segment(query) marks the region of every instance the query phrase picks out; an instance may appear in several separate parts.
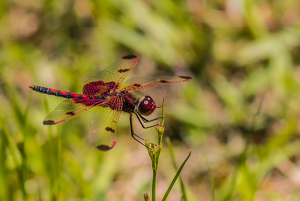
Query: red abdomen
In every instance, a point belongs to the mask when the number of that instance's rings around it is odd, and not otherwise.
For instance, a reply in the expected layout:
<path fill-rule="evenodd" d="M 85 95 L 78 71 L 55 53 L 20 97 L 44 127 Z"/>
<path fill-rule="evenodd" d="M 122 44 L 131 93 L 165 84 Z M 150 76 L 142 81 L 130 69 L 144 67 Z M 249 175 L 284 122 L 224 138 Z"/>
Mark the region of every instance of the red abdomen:
<path fill-rule="evenodd" d="M 58 90 L 35 85 L 31 85 L 28 87 L 35 91 L 46 94 L 51 95 L 57 96 L 60 97 L 69 98 L 67 99 L 72 98 L 78 98 L 78 96 L 82 96 L 82 95 L 74 93 Z"/>
<path fill-rule="evenodd" d="M 86 95 L 80 94 L 64 91 L 53 89 L 35 85 L 31 85 L 28 87 L 35 91 L 46 94 L 51 95 L 52 95 L 69 99 L 75 99 L 73 100 L 77 103 L 81 103 L 85 105 L 90 105 L 94 103 L 93 99 L 97 101 L 95 103 L 99 104 L 99 100 L 101 100 L 103 101 L 107 99 L 105 96 L 100 96 Z"/>

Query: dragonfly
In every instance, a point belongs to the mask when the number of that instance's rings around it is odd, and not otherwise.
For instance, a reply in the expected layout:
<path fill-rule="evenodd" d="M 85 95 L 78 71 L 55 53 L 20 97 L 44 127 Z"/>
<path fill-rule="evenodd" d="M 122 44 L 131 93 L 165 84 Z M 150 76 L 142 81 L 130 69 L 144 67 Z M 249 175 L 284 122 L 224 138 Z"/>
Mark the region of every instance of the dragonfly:
<path fill-rule="evenodd" d="M 130 124 L 131 136 L 138 142 L 145 146 L 144 141 L 146 141 L 134 132 L 132 121 L 132 115 L 136 116 L 143 128 L 147 129 L 158 125 L 146 126 L 144 124 L 158 120 L 163 117 L 160 117 L 149 120 L 143 116 L 149 116 L 157 108 L 154 100 L 149 95 L 143 96 L 138 92 L 140 90 L 163 85 L 184 82 L 191 80 L 192 78 L 188 76 L 177 76 L 137 77 L 124 80 L 138 63 L 138 57 L 134 55 L 127 55 L 115 62 L 86 81 L 82 88 L 82 93 L 75 93 L 34 85 L 28 86 L 34 91 L 67 99 L 58 105 L 43 121 L 43 125 L 55 125 L 65 122 L 78 116 L 88 110 L 95 108 L 90 124 L 91 134 L 93 138 L 93 142 L 96 148 L 102 151 L 106 151 L 111 149 L 116 145 L 117 137 L 117 125 L 121 112 L 130 113 Z"/>

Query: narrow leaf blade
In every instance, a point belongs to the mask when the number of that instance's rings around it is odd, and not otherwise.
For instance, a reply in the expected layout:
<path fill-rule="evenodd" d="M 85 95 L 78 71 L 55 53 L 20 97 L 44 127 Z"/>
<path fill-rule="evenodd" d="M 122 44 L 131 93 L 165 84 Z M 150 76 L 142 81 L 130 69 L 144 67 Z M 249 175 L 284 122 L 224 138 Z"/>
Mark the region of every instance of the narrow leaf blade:
<path fill-rule="evenodd" d="M 192 151 L 190 151 L 189 154 L 185 160 L 180 167 L 172 181 L 165 194 L 162 200 L 163 201 L 165 201 L 174 185 L 181 172 L 183 168 L 190 156 Z"/>

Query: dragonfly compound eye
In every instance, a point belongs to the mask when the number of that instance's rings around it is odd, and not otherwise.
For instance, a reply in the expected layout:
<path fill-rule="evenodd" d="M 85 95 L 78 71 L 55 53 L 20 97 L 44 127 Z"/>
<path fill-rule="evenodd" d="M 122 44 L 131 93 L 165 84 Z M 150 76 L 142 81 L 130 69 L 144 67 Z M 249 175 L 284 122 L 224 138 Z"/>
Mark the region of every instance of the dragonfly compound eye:
<path fill-rule="evenodd" d="M 156 104 L 150 96 L 145 96 L 143 100 L 141 102 L 138 109 L 138 112 L 143 115 L 147 116 L 151 114 L 155 109 L 156 108 Z"/>

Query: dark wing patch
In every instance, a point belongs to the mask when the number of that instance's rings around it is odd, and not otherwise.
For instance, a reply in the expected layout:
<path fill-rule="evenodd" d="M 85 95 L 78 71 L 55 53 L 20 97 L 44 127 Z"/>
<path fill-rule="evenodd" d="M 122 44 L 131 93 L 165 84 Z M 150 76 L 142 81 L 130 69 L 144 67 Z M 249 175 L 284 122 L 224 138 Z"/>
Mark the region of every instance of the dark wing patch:
<path fill-rule="evenodd" d="M 130 54 L 131 55 L 127 55 L 123 57 L 121 58 L 123 59 L 130 59 L 137 58 L 137 56 Z"/>
<path fill-rule="evenodd" d="M 52 120 L 46 120 L 48 121 L 43 121 L 43 124 L 46 125 L 55 125 L 56 123 Z"/>
<path fill-rule="evenodd" d="M 105 130 L 113 133 L 115 132 L 114 129 L 110 128 L 111 127 L 106 127 Z"/>
<path fill-rule="evenodd" d="M 131 69 L 119 69 L 118 71 L 119 73 L 123 73 L 129 71 Z"/>
<path fill-rule="evenodd" d="M 111 145 L 110 146 L 106 145 L 100 145 L 96 146 L 96 148 L 102 151 L 107 151 L 111 149 L 115 146 L 116 142 L 117 141 L 113 141 Z"/>
<path fill-rule="evenodd" d="M 107 151 L 111 149 L 113 147 L 110 147 L 106 145 L 100 145 L 95 147 L 98 148 L 96 149 L 103 151 Z"/>
<path fill-rule="evenodd" d="M 161 83 L 169 83 L 169 81 L 165 80 L 160 80 Z"/>
<path fill-rule="evenodd" d="M 186 79 L 183 81 L 187 81 L 193 78 L 189 76 L 178 76 L 181 78 Z"/>
<path fill-rule="evenodd" d="M 71 111 L 72 112 L 68 112 L 65 114 L 70 115 L 74 116 L 75 114 L 75 113 Z"/>

